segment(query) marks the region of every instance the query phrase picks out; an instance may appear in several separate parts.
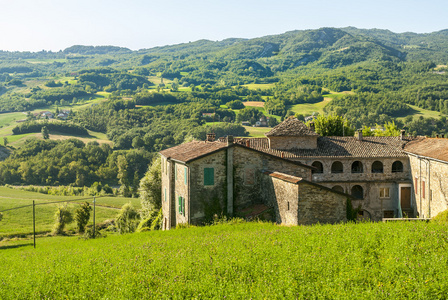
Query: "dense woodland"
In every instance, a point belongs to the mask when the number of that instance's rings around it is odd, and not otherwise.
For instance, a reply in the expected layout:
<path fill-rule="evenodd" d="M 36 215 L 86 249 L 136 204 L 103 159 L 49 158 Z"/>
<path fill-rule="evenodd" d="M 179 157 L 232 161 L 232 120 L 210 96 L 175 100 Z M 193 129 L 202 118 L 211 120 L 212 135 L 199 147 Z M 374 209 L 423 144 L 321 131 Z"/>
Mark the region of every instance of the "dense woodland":
<path fill-rule="evenodd" d="M 213 131 L 219 136 L 230 134 L 240 136 L 248 135 L 241 122 L 246 121 L 254 125 L 265 113 L 269 118 L 269 125 L 274 126 L 285 117 L 294 114 L 291 110 L 292 105 L 320 103 L 329 91 L 340 93 L 324 108 L 324 114 L 343 117 L 355 128 L 370 127 L 393 122 L 399 129 L 403 128 L 415 135 L 447 134 L 448 94 L 447 72 L 448 56 L 448 30 L 429 34 L 395 33 L 385 30 L 363 30 L 351 28 L 324 28 L 316 30 L 296 31 L 253 39 L 228 39 L 216 42 L 204 40 L 183 44 L 134 51 L 124 48 L 109 46 L 73 46 L 58 52 L 0 52 L 0 112 L 25 112 L 61 107 L 75 108 L 84 103 L 93 103 L 71 111 L 68 117 L 58 122 L 43 121 L 29 112 L 24 123 L 18 124 L 13 130 L 14 135 L 40 132 L 43 126 L 50 130 L 82 136 L 91 131 L 105 134 L 114 146 L 85 143 L 72 139 L 65 141 L 40 140 L 32 139 L 13 151 L 12 155 L 0 164 L 0 182 L 15 184 L 63 185 L 88 186 L 97 181 L 113 185 L 121 184 L 127 194 L 135 194 L 138 182 L 156 152 L 192 139 L 204 139 L 207 132 Z M 439 118 L 412 117 L 415 107 L 441 113 Z M 264 101 L 264 110 L 243 106 L 246 101 Z"/>

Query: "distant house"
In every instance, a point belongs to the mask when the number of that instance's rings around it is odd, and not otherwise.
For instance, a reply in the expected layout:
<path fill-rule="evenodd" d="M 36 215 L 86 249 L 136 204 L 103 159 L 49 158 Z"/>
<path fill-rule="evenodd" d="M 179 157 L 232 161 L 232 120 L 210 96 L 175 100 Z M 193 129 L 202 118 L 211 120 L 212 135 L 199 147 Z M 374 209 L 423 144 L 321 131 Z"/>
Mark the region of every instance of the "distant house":
<path fill-rule="evenodd" d="M 317 119 L 317 116 L 313 115 L 305 117 L 305 122 L 311 121 Z"/>
<path fill-rule="evenodd" d="M 250 126 L 251 125 L 249 121 L 244 121 L 240 124 L 242 124 L 242 126 Z"/>
<path fill-rule="evenodd" d="M 54 118 L 54 114 L 52 112 L 48 111 L 43 111 L 39 113 L 40 117 L 42 118 L 46 118 L 50 119 Z"/>
<path fill-rule="evenodd" d="M 68 118 L 68 114 L 63 112 L 59 113 L 57 116 L 57 118 L 60 119 L 66 120 Z"/>
<path fill-rule="evenodd" d="M 258 127 L 267 127 L 268 125 L 268 121 L 266 117 L 266 116 L 263 115 L 259 120 L 259 121 L 256 122 L 255 126 Z"/>

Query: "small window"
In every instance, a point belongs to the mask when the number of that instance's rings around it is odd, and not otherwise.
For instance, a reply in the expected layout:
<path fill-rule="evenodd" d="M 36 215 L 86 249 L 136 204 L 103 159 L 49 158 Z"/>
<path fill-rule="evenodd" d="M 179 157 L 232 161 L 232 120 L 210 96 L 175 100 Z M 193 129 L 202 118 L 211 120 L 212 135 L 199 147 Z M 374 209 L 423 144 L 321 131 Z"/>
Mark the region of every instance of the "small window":
<path fill-rule="evenodd" d="M 383 173 L 383 163 L 379 161 L 375 161 L 372 165 L 372 173 Z"/>
<path fill-rule="evenodd" d="M 331 169 L 331 173 L 343 173 L 343 164 L 339 161 L 337 161 L 333 163 Z"/>
<path fill-rule="evenodd" d="M 187 184 L 187 177 L 188 179 L 187 173 L 188 175 L 187 167 L 184 167 L 184 183 Z"/>
<path fill-rule="evenodd" d="M 392 165 L 392 173 L 404 172 L 403 171 L 403 165 L 401 161 L 395 161 Z"/>
<path fill-rule="evenodd" d="M 312 173 L 315 174 L 319 174 L 323 173 L 323 164 L 321 162 L 317 161 L 316 161 L 312 163 L 312 166 L 317 169 L 312 170 Z"/>
<path fill-rule="evenodd" d="M 352 173 L 363 173 L 363 166 L 361 162 L 360 161 L 356 161 L 352 163 L 351 172 Z"/>
<path fill-rule="evenodd" d="M 363 199 L 363 189 L 360 185 L 356 185 L 352 187 L 351 191 L 351 195 L 356 198 L 359 199 Z"/>
<path fill-rule="evenodd" d="M 204 168 L 204 185 L 207 186 L 214 185 L 214 168 Z"/>
<path fill-rule="evenodd" d="M 290 208 L 290 203 L 288 200 L 287 205 L 287 209 L 289 212 Z"/>
<path fill-rule="evenodd" d="M 344 193 L 344 190 L 342 186 L 337 185 L 333 187 L 332 186 L 332 190 L 339 192 Z"/>
<path fill-rule="evenodd" d="M 380 198 L 390 198 L 390 188 L 380 188 Z"/>

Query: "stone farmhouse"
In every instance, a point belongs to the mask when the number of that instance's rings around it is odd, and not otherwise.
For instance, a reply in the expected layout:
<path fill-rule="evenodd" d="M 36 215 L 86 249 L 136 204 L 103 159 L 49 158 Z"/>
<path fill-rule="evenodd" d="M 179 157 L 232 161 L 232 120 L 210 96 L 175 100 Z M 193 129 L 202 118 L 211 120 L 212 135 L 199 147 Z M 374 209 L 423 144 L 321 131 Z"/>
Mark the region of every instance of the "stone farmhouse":
<path fill-rule="evenodd" d="M 346 220 L 346 206 L 349 198 L 355 208 L 360 208 L 358 217 L 378 221 L 384 218 L 408 216 L 430 217 L 448 208 L 448 139 L 407 138 L 402 130 L 400 137 L 363 137 L 361 130 L 353 137 L 321 137 L 296 118 L 290 117 L 267 133 L 265 138 L 234 138 L 230 136 L 215 141 L 214 134 L 209 134 L 206 141 L 193 141 L 161 151 L 162 163 L 162 191 L 163 229 L 170 229 L 181 223 L 199 224 L 215 214 L 240 215 L 252 215 L 266 212 L 278 223 L 289 225 L 342 222 Z"/>

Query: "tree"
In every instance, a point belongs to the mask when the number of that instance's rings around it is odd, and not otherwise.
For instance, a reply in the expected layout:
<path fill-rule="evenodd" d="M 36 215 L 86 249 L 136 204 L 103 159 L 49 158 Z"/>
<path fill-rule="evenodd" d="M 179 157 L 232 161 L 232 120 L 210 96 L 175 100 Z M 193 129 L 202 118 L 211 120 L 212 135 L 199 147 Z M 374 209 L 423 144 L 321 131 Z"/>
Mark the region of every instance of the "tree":
<path fill-rule="evenodd" d="M 270 117 L 268 121 L 269 128 L 270 127 L 274 127 L 279 124 L 277 119 L 274 117 Z"/>
<path fill-rule="evenodd" d="M 139 214 L 137 210 L 135 209 L 131 203 L 127 203 L 122 206 L 122 207 L 118 216 L 117 215 L 116 223 L 118 230 L 119 234 L 134 232 L 138 225 Z"/>
<path fill-rule="evenodd" d="M 340 116 L 336 115 L 330 115 L 326 116 L 320 115 L 314 120 L 315 130 L 319 135 L 324 136 L 351 136 L 354 134 L 354 130 L 351 126 L 350 122 L 346 119 Z"/>
<path fill-rule="evenodd" d="M 4 144 L 5 148 L 6 147 L 8 143 L 8 141 L 7 137 L 5 137 L 3 138 Z"/>
<path fill-rule="evenodd" d="M 161 159 L 158 155 L 152 162 L 152 163 L 145 175 L 140 182 L 140 197 L 142 209 L 142 214 L 144 219 L 153 211 L 158 211 L 161 207 L 162 199 L 161 172 Z"/>
<path fill-rule="evenodd" d="M 75 220 L 77 224 L 78 230 L 79 233 L 83 233 L 88 222 L 90 218 L 90 213 L 92 209 L 89 204 L 88 202 L 84 202 L 76 211 Z"/>
<path fill-rule="evenodd" d="M 42 136 L 44 140 L 49 139 L 49 132 L 47 127 L 45 126 L 43 126 L 41 130 Z"/>
<path fill-rule="evenodd" d="M 59 206 L 55 214 L 55 221 L 56 221 L 53 228 L 53 234 L 58 235 L 63 234 L 63 233 L 65 226 L 73 221 L 73 217 L 66 204 L 63 206 Z"/>

